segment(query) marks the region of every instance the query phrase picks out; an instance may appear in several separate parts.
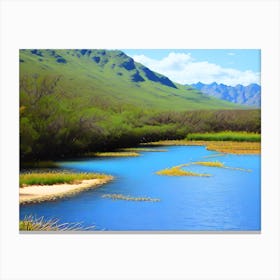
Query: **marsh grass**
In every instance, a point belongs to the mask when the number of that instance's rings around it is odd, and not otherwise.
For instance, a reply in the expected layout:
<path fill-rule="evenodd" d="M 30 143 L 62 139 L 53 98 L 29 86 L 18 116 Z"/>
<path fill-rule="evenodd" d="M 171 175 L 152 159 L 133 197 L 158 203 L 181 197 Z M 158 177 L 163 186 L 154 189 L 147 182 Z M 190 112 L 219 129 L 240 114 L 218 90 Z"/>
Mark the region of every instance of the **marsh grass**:
<path fill-rule="evenodd" d="M 180 168 L 188 166 L 193 165 L 197 165 L 211 167 L 223 168 L 228 169 L 242 171 L 249 172 L 253 171 L 249 169 L 230 167 L 225 166 L 224 163 L 222 163 L 218 161 L 201 161 L 199 162 L 193 162 L 185 164 L 183 164 L 169 168 L 161 170 L 156 172 L 156 174 L 160 175 L 175 176 L 193 176 L 206 177 L 213 176 L 210 174 L 198 173 L 187 171 Z"/>
<path fill-rule="evenodd" d="M 224 142 L 220 141 L 222 142 L 210 142 L 206 143 L 207 149 L 208 150 L 212 150 L 228 154 L 260 154 L 261 150 L 261 146 L 260 142 L 228 142 Z"/>
<path fill-rule="evenodd" d="M 207 161 L 205 162 L 193 162 L 192 164 L 204 166 L 213 167 L 221 167 L 221 168 L 225 167 L 224 164 L 218 161 L 209 162 Z"/>
<path fill-rule="evenodd" d="M 165 149 L 161 149 L 147 148 L 123 148 L 125 149 L 121 149 L 121 151 L 130 152 L 166 152 L 169 150 Z"/>
<path fill-rule="evenodd" d="M 257 133 L 249 132 L 244 132 L 246 131 L 241 132 L 227 131 L 223 131 L 225 132 L 205 133 L 191 133 L 187 135 L 186 139 L 189 140 L 194 140 L 215 141 L 231 141 L 256 142 L 260 142 L 261 140 L 261 135 Z"/>
<path fill-rule="evenodd" d="M 240 171 L 250 172 L 253 170 L 247 169 L 234 167 L 230 167 L 226 166 L 222 163 L 218 161 L 214 161 L 216 162 L 193 162 L 192 164 L 204 166 L 213 167 L 223 168 L 228 169 Z"/>
<path fill-rule="evenodd" d="M 116 152 L 105 152 L 87 153 L 83 154 L 86 156 L 95 157 L 136 157 L 140 155 L 139 153 L 131 151 L 120 151 Z"/>
<path fill-rule="evenodd" d="M 104 198 L 109 198 L 115 200 L 119 200 L 136 201 L 142 201 L 155 202 L 159 202 L 160 200 L 161 199 L 146 197 L 137 197 L 127 196 L 120 194 L 105 194 L 101 196 Z"/>
<path fill-rule="evenodd" d="M 52 172 L 44 172 L 40 173 L 26 173 L 20 174 L 20 187 L 22 187 L 32 185 L 50 185 L 66 183 L 70 184 L 79 183 L 83 180 L 98 179 L 103 179 L 107 178 L 108 175 L 95 173 L 84 173 Z"/>
<path fill-rule="evenodd" d="M 158 146 L 206 146 L 206 149 L 209 150 L 218 152 L 224 154 L 259 154 L 261 153 L 261 143 L 259 142 L 245 142 L 223 141 L 204 141 L 178 140 L 163 140 L 165 141 L 160 141 L 147 143 L 147 145 Z"/>
<path fill-rule="evenodd" d="M 227 154 L 223 153 L 219 153 L 215 154 L 206 156 L 203 156 L 203 158 L 212 158 L 221 156 L 225 156 Z"/>
<path fill-rule="evenodd" d="M 204 177 L 208 177 L 212 176 L 210 174 L 198 173 L 193 172 L 189 171 L 183 170 L 180 168 L 182 167 L 190 165 L 191 164 L 181 164 L 183 165 L 176 166 L 169 168 L 161 170 L 156 172 L 156 174 L 160 175 L 173 176 L 193 176 Z"/>
<path fill-rule="evenodd" d="M 20 220 L 19 225 L 19 230 L 22 231 L 77 231 L 94 230 L 95 226 L 85 227 L 82 226 L 82 223 L 60 223 L 58 219 L 46 219 L 43 217 L 38 218 L 31 216 L 27 216 L 22 220 Z"/>

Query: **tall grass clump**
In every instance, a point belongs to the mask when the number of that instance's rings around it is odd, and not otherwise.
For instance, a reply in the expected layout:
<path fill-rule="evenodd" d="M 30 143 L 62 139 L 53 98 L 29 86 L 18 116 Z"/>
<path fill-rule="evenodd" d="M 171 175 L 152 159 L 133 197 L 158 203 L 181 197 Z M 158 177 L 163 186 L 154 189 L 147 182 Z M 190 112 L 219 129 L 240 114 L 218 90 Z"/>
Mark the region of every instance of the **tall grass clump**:
<path fill-rule="evenodd" d="M 259 142 L 261 141 L 261 136 L 259 133 L 247 132 L 246 132 L 245 132 L 223 131 L 225 132 L 203 133 L 191 133 L 187 135 L 186 139 L 189 140 L 194 140 L 213 141 L 230 141 Z"/>
<path fill-rule="evenodd" d="M 66 183 L 74 184 L 75 183 L 79 183 L 83 180 L 98 179 L 104 179 L 108 177 L 108 175 L 101 174 L 95 173 L 77 173 L 57 172 L 45 172 L 41 173 L 26 173 L 20 174 L 20 187 L 23 187 L 29 185 L 50 185 Z"/>

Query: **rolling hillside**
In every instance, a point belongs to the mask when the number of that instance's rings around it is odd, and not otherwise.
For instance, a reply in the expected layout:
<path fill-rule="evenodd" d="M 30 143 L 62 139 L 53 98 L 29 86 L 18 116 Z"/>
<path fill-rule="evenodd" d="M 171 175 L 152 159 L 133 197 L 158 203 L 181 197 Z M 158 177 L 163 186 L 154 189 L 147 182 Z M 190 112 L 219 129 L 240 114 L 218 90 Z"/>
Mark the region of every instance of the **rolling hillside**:
<path fill-rule="evenodd" d="M 172 109 L 177 110 L 218 109 L 228 109 L 241 108 L 233 104 L 200 94 L 200 92 L 191 88 L 176 84 L 164 76 L 154 72 L 142 65 L 135 62 L 121 51 L 95 50 L 20 50 L 20 76 L 31 75 L 37 74 L 40 77 L 48 75 L 60 77 L 60 86 L 71 95 L 79 94 L 79 98 L 84 98 L 90 106 L 90 100 L 94 97 L 115 103 L 126 105 L 145 106 L 145 108 L 150 108 L 164 110 Z"/>

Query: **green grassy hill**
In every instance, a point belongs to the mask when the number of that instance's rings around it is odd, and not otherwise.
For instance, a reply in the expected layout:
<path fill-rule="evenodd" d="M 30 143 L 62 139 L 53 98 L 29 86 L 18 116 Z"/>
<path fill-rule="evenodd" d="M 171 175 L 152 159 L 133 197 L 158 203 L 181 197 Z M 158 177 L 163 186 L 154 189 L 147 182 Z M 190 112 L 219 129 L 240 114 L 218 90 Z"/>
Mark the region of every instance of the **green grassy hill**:
<path fill-rule="evenodd" d="M 246 130 L 255 131 L 260 129 L 259 111 L 248 110 L 244 107 L 228 102 L 205 96 L 198 91 L 173 82 L 166 77 L 150 70 L 146 67 L 138 63 L 120 51 L 98 50 L 20 50 L 20 143 L 22 159 L 33 159 L 50 158 L 74 155 L 85 152 L 107 150 L 134 145 L 140 142 L 182 138 L 189 132 L 215 131 L 225 128 L 233 130 Z"/>
<path fill-rule="evenodd" d="M 82 98 L 94 106 L 94 102 L 91 102 L 93 96 L 106 101 L 108 103 L 120 103 L 124 106 L 128 105 L 141 106 L 152 109 L 169 110 L 226 109 L 243 108 L 233 104 L 200 94 L 200 92 L 172 82 L 166 77 L 152 71 L 140 64 L 135 62 L 121 51 L 95 50 L 20 50 L 20 74 L 22 78 L 25 75 L 32 75 L 37 74 L 41 76 L 49 75 L 54 76 L 61 76 L 60 85 L 68 93 L 72 95 L 79 94 L 79 98 Z"/>

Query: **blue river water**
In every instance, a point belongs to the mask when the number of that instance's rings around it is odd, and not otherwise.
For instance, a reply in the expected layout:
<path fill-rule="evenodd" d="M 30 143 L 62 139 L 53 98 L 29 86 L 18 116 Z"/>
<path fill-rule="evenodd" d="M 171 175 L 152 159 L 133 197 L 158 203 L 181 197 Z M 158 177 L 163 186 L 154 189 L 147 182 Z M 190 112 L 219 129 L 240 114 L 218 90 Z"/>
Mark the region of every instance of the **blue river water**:
<path fill-rule="evenodd" d="M 117 231 L 261 231 L 261 197 L 260 174 L 260 155 L 231 155 L 215 156 L 218 152 L 208 151 L 203 146 L 170 146 L 157 148 L 168 150 L 164 152 L 141 152 L 139 157 L 113 158 L 82 158 L 71 161 L 59 162 L 60 168 L 80 172 L 97 172 L 110 174 L 115 177 L 113 181 L 98 188 L 82 192 L 74 196 L 55 201 L 24 205 L 20 206 L 20 218 L 30 215 L 38 217 L 53 218 L 59 219 L 60 223 L 69 222 L 82 222 L 83 227 L 95 225 L 95 230 Z M 194 161 L 221 161 L 225 166 L 248 169 L 252 172 L 239 170 L 193 165 L 183 168 L 191 171 L 211 174 L 211 177 L 187 177 L 161 176 L 154 173 L 159 170 L 178 165 L 188 163 Z M 159 198 L 160 202 L 115 200 L 101 197 L 105 194 L 119 194 L 137 197 Z"/>

